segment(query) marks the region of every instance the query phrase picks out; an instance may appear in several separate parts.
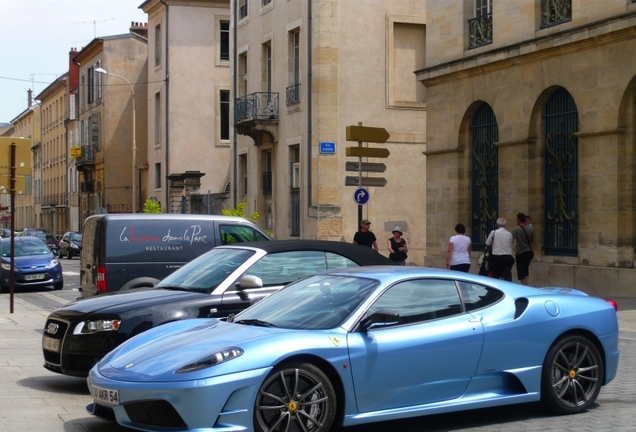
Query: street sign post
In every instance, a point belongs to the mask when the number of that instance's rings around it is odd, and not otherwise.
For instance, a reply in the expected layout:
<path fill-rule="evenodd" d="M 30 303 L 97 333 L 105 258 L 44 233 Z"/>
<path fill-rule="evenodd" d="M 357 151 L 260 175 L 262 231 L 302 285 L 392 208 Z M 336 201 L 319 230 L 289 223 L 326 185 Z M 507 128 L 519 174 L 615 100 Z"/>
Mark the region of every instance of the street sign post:
<path fill-rule="evenodd" d="M 364 205 L 369 201 L 370 195 L 367 189 L 361 187 L 356 189 L 353 195 L 354 200 L 359 206 Z"/>
<path fill-rule="evenodd" d="M 387 166 L 383 163 L 372 163 L 362 162 L 361 164 L 358 162 L 346 162 L 346 168 L 345 166 L 346 171 L 353 171 L 357 172 L 358 171 L 380 173 L 385 172 Z"/>
<path fill-rule="evenodd" d="M 383 187 L 387 184 L 387 180 L 382 177 L 362 177 L 360 178 L 352 176 L 345 176 L 345 186 L 355 186 L 378 187 Z"/>
<path fill-rule="evenodd" d="M 385 143 L 389 139 L 390 135 L 384 128 L 362 126 L 360 123 L 358 126 L 346 126 L 346 140 L 349 141 L 367 142 L 380 143 Z"/>

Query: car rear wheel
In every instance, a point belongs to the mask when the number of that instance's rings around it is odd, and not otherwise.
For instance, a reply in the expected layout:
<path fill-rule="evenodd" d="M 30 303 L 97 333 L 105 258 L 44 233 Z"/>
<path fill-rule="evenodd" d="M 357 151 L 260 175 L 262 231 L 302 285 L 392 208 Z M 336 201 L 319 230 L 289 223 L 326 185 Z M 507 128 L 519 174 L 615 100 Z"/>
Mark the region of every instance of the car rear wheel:
<path fill-rule="evenodd" d="M 268 376 L 259 390 L 255 403 L 255 431 L 260 432 L 294 432 L 298 431 L 311 432 L 324 432 L 329 431 L 334 421 L 337 406 L 335 390 L 329 379 L 322 370 L 310 363 L 288 363 L 275 368 Z"/>
<path fill-rule="evenodd" d="M 604 374 L 604 365 L 599 351 L 594 343 L 586 337 L 578 336 L 568 336 L 556 342 L 549 351 L 544 361 L 542 375 L 542 402 L 547 409 L 556 414 L 573 414 L 585 411 L 594 403 L 600 391 Z"/>

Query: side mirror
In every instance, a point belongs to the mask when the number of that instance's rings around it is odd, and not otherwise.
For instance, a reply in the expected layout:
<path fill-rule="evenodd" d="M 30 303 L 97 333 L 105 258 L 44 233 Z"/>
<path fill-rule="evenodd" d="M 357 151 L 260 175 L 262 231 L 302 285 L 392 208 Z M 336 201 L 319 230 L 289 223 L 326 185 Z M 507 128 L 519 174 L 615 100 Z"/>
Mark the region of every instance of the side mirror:
<path fill-rule="evenodd" d="M 246 275 L 241 278 L 236 284 L 236 288 L 237 288 L 239 292 L 238 294 L 241 299 L 245 301 L 249 301 L 250 299 L 248 293 L 244 292 L 245 289 L 254 288 L 262 288 L 263 284 L 262 279 L 256 276 L 252 275 Z"/>
<path fill-rule="evenodd" d="M 398 313 L 391 311 L 385 310 L 381 310 L 375 312 L 368 316 L 362 319 L 360 323 L 360 327 L 363 331 L 367 331 L 373 328 L 377 327 L 381 327 L 398 324 L 400 316 Z"/>

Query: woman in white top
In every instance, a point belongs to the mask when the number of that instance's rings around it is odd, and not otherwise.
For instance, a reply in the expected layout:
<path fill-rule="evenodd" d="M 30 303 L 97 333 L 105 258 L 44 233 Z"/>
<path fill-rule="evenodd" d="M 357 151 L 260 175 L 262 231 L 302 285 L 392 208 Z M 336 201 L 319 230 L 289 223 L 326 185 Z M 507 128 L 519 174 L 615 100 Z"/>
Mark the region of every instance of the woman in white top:
<path fill-rule="evenodd" d="M 465 235 L 466 230 L 464 224 L 458 223 L 455 228 L 456 235 L 452 236 L 450 239 L 447 251 L 446 260 L 446 269 L 468 272 L 471 264 L 470 257 L 470 253 L 472 250 L 472 243 L 470 238 Z"/>

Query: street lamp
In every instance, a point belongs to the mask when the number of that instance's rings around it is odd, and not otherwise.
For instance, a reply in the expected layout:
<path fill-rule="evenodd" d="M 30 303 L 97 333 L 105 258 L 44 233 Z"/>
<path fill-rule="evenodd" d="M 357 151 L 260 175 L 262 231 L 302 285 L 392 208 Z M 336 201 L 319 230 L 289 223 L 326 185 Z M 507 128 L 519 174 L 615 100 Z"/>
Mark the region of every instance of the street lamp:
<path fill-rule="evenodd" d="M 110 75 L 119 78 L 123 80 L 130 86 L 132 93 L 132 110 L 133 114 L 132 125 L 132 213 L 135 213 L 136 191 L 135 181 L 136 175 L 135 169 L 136 167 L 136 120 L 135 97 L 135 92 L 134 87 L 130 81 L 122 76 L 112 73 L 107 72 L 106 70 L 100 67 L 95 69 L 97 73 Z"/>

